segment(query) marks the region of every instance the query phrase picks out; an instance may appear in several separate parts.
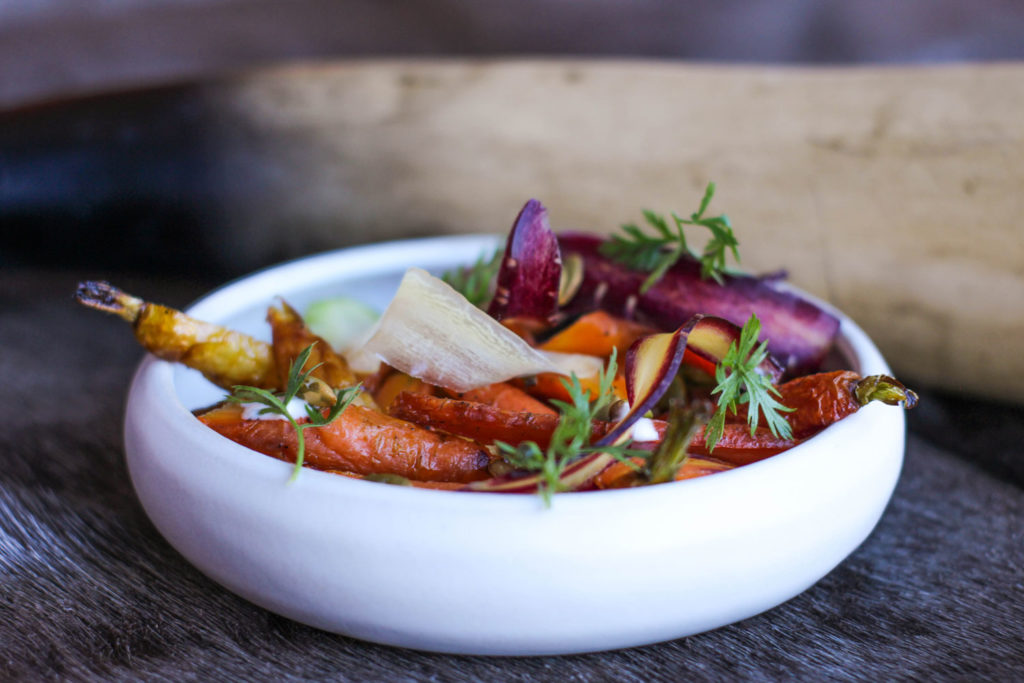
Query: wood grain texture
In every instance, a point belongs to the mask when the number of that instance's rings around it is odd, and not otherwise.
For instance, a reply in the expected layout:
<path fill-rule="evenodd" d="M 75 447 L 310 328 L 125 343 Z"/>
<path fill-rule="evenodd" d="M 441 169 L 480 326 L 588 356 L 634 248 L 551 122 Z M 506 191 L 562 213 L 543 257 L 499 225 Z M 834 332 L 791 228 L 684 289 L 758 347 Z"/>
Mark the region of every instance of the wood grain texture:
<path fill-rule="evenodd" d="M 506 230 L 525 198 L 538 197 L 549 207 L 554 227 L 606 232 L 639 217 L 639 207 L 690 212 L 708 179 L 720 186 L 713 208 L 729 213 L 742 241 L 743 265 L 755 272 L 787 267 L 794 282 L 849 312 L 875 338 L 900 374 L 938 387 L 1024 401 L 1024 230 L 1019 222 L 1024 194 L 1024 64 L 890 68 L 784 68 L 696 66 L 651 62 L 373 62 L 291 68 L 259 73 L 207 87 L 203 100 L 231 124 L 213 138 L 228 159 L 268 162 L 281 179 L 250 202 L 232 204 L 235 221 L 267 240 L 307 240 L 317 246 L 425 234 Z M 292 230 L 264 229 L 284 218 L 288 217 Z M 242 239 L 256 250 L 273 246 Z"/>
<path fill-rule="evenodd" d="M 705 66 L 649 61 L 383 61 L 369 60 L 258 71 L 232 78 L 0 113 L 0 148 L 5 156 L 0 198 L 0 260 L 120 267 L 142 262 L 169 272 L 228 277 L 313 251 L 390 239 L 459 232 L 506 232 L 525 199 L 536 196 L 548 206 L 554 228 L 609 232 L 625 221 L 640 219 L 640 207 L 687 212 L 694 208 L 708 179 L 720 187 L 711 210 L 729 213 L 742 241 L 743 265 L 756 273 L 788 268 L 794 282 L 846 310 L 877 340 L 898 374 L 911 382 L 1024 403 L 1024 231 L 1019 222 L 1024 194 L 1024 64 L 886 68 L 789 68 Z"/>

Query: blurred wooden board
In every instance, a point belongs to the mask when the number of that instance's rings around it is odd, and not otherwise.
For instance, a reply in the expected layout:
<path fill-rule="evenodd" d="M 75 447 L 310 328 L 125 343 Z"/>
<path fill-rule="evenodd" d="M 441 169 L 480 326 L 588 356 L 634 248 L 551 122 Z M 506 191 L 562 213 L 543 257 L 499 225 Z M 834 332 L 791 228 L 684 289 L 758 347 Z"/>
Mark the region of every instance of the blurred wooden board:
<path fill-rule="evenodd" d="M 367 61 L 304 66 L 257 72 L 192 88 L 174 99 L 183 125 L 198 142 L 204 182 L 217 209 L 218 234 L 209 244 L 234 265 L 249 266 L 315 249 L 410 236 L 462 232 L 505 232 L 525 199 L 536 196 L 547 205 L 555 228 L 606 232 L 640 217 L 640 208 L 692 212 L 708 180 L 720 188 L 711 210 L 729 213 L 741 242 L 744 267 L 756 272 L 788 268 L 792 281 L 844 309 L 875 338 L 900 376 L 955 390 L 1024 402 L 1024 230 L 1020 222 L 1024 192 L 1024 64 L 894 68 L 782 68 L 701 66 L 664 62 L 539 61 Z M 152 132 L 135 146 L 166 133 Z M 127 144 L 111 133 L 110 144 Z"/>
<path fill-rule="evenodd" d="M 555 227 L 605 232 L 639 216 L 639 208 L 692 212 L 708 179 L 720 188 L 712 209 L 728 212 L 742 242 L 743 265 L 757 272 L 787 267 L 794 282 L 840 307 L 864 326 L 903 375 L 954 389 L 1024 401 L 1024 65 L 854 69 L 787 69 L 685 66 L 656 63 L 493 63 L 369 63 L 294 69 L 258 75 L 211 93 L 223 107 L 275 141 L 307 184 L 301 192 L 272 198 L 291 205 L 283 213 L 310 216 L 310 230 L 343 228 L 365 238 L 400 236 L 411 226 L 419 233 L 505 230 L 526 197 L 539 197 L 549 208 Z M 253 220 L 266 208 L 253 205 Z"/>

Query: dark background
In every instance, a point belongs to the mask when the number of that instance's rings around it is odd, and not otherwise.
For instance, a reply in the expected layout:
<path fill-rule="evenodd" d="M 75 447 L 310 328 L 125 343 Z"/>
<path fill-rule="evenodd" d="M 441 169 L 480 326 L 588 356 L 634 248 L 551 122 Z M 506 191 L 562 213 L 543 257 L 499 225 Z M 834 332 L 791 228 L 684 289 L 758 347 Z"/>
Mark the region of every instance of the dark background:
<path fill-rule="evenodd" d="M 0 107 L 72 94 L 186 79 L 284 61 L 348 56 L 453 55 L 496 56 L 523 55 L 575 55 L 785 63 L 914 63 L 944 61 L 1019 59 L 1024 56 L 1024 5 L 1014 0 L 860 0 L 719 0 L 672 2 L 652 0 L 521 0 L 514 2 L 442 0 L 377 2 L 373 0 L 110 0 L 100 3 L 89 0 L 0 1 Z"/>
<path fill-rule="evenodd" d="M 766 0 L 707 2 L 524 0 L 513 2 L 298 0 L 283 3 L 257 0 L 117 0 L 101 3 L 79 0 L 22 3 L 0 0 L 0 265 L 76 266 L 169 273 L 216 282 L 303 252 L 300 242 L 291 252 L 225 255 L 238 250 L 218 237 L 229 192 L 210 177 L 209 130 L 224 125 L 189 85 L 261 66 L 349 57 L 409 56 L 572 57 L 680 59 L 698 62 L 748 62 L 798 65 L 930 63 L 1024 59 L 1024 3 L 1007 0 L 914 0 L 907 2 L 812 0 Z M 258 185 L 260 177 L 238 180 Z"/>

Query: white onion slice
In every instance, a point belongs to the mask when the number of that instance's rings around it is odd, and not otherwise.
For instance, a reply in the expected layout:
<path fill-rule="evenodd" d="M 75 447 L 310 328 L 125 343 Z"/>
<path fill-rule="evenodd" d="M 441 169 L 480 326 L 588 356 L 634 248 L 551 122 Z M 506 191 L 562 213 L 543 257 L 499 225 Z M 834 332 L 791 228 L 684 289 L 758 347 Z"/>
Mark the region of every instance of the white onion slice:
<path fill-rule="evenodd" d="M 380 317 L 378 320 L 347 347 L 341 352 L 351 369 L 358 373 L 367 375 L 375 373 L 380 369 L 381 359 L 375 354 L 366 349 L 366 345 L 376 332 L 380 323 Z"/>
<path fill-rule="evenodd" d="M 604 367 L 604 359 L 593 355 L 536 350 L 550 362 L 555 369 L 553 371 L 567 376 L 574 373 L 577 377 L 582 378 L 595 377 Z"/>
<path fill-rule="evenodd" d="M 551 354 L 538 351 L 472 304 L 447 284 L 421 269 L 411 268 L 406 271 L 396 294 L 361 352 L 375 355 L 393 367 L 425 381 L 460 392 L 516 377 L 546 372 L 565 374 L 574 372 L 581 377 L 593 376 L 601 367 L 600 359 L 574 354 Z"/>

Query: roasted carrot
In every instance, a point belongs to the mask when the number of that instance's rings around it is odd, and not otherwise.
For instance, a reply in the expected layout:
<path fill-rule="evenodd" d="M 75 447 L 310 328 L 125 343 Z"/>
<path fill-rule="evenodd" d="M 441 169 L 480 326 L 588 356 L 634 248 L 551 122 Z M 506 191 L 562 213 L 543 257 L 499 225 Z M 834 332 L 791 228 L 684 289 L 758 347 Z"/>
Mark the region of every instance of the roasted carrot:
<path fill-rule="evenodd" d="M 430 429 L 462 436 L 484 443 L 500 441 L 515 445 L 525 441 L 533 441 L 543 448 L 547 446 L 558 423 L 558 416 L 500 410 L 483 404 L 408 393 L 398 395 L 391 407 L 392 415 Z M 766 427 L 758 427 L 752 436 L 746 423 L 726 423 L 722 436 L 712 453 L 707 450 L 703 426 L 697 431 L 688 449 L 689 454 L 715 457 L 733 465 L 743 465 L 758 461 L 797 445 L 798 440 L 775 437 Z M 600 439 L 609 429 L 612 423 L 604 421 L 594 421 L 591 440 Z M 659 420 L 652 420 L 660 438 L 664 436 L 666 422 Z"/>
<path fill-rule="evenodd" d="M 709 456 L 691 455 L 679 470 L 677 471 L 675 479 L 677 481 L 699 477 L 733 469 L 735 465 L 724 460 Z"/>
<path fill-rule="evenodd" d="M 562 382 L 569 381 L 566 376 L 555 373 L 540 373 L 530 378 L 514 380 L 516 384 L 529 394 L 546 399 L 555 399 L 571 403 L 572 398 Z M 617 398 L 624 400 L 628 400 L 625 376 L 621 371 L 615 377 L 612 388 Z M 596 396 L 599 392 L 599 380 L 598 376 L 579 378 L 582 389 L 592 397 Z"/>
<path fill-rule="evenodd" d="M 433 395 L 435 390 L 434 386 L 400 371 L 393 369 L 379 384 L 373 394 L 374 398 L 381 409 L 386 412 L 399 394 L 403 392 Z"/>
<path fill-rule="evenodd" d="M 641 470 L 644 460 L 638 457 L 634 457 L 629 460 L 632 465 L 622 461 L 613 462 L 594 478 L 593 484 L 596 489 L 628 488 L 636 482 L 643 482 L 643 476 Z"/>
<path fill-rule="evenodd" d="M 308 328 L 300 315 L 288 304 L 282 300 L 268 309 L 267 320 L 271 327 L 274 357 L 278 373 L 277 388 L 287 387 L 289 371 L 296 358 L 308 347 L 312 348 L 303 370 L 312 369 L 311 376 L 323 381 L 333 390 L 355 386 L 360 383 L 344 358 L 333 350 L 329 343 L 315 334 Z M 355 404 L 373 409 L 377 406 L 369 394 L 361 391 L 355 400 Z"/>
<path fill-rule="evenodd" d="M 767 427 L 757 427 L 752 435 L 748 425 L 744 423 L 727 423 L 724 427 L 723 434 L 716 444 L 713 451 L 708 451 L 705 436 L 705 427 L 700 427 L 686 451 L 693 455 L 711 455 L 737 466 L 753 463 L 782 452 L 798 444 L 798 440 L 781 438 L 773 435 Z"/>
<path fill-rule="evenodd" d="M 360 406 L 350 405 L 336 420 L 325 426 L 308 428 L 304 432 L 306 444 L 305 464 L 316 469 L 348 471 L 362 475 L 378 473 L 395 474 L 412 480 L 467 482 L 485 478 L 490 457 L 482 447 L 468 440 L 432 432 L 405 421 Z M 242 409 L 236 405 L 224 405 L 199 415 L 199 419 L 216 431 L 236 442 L 260 452 L 285 461 L 294 462 L 296 457 L 296 432 L 285 420 L 242 420 Z"/>
<path fill-rule="evenodd" d="M 390 366 L 385 363 L 380 363 L 377 369 L 373 372 L 369 374 L 359 375 L 363 389 L 373 395 L 379 390 L 380 386 L 387 377 L 395 370 Z"/>
<path fill-rule="evenodd" d="M 772 434 L 767 427 L 757 427 L 752 434 L 747 423 L 732 423 L 724 424 L 723 433 L 712 452 L 707 449 L 704 426 L 698 427 L 686 450 L 690 456 L 713 457 L 734 466 L 746 465 L 780 453 L 798 444 L 801 440 L 780 438 Z M 668 422 L 660 420 L 652 420 L 653 425 L 659 436 L 659 440 L 664 438 Z M 600 424 L 597 429 L 603 428 L 605 424 Z"/>
<path fill-rule="evenodd" d="M 214 384 L 226 389 L 242 384 L 268 389 L 278 388 L 278 373 L 270 345 L 239 332 L 193 318 L 175 309 L 145 301 L 129 294 L 104 281 L 86 281 L 79 284 L 75 295 L 78 302 L 88 307 L 117 315 L 132 325 L 137 340 L 147 351 L 164 360 L 181 363 L 199 371 Z"/>
<path fill-rule="evenodd" d="M 443 398 L 411 393 L 400 393 L 391 406 L 390 414 L 401 419 L 432 429 L 469 438 L 482 443 L 501 441 L 515 445 L 525 441 L 533 441 L 542 447 L 547 446 L 560 418 L 555 414 L 506 411 L 483 403 Z"/>
<path fill-rule="evenodd" d="M 854 412 L 871 401 L 877 400 L 892 404 L 903 402 L 909 408 L 916 404 L 917 396 L 893 378 L 879 375 L 863 378 L 854 372 L 843 370 L 803 376 L 778 385 L 780 404 L 795 410 L 784 414 L 795 438 L 800 439 L 808 437 Z M 745 422 L 748 416 L 745 405 L 736 414 L 727 416 L 727 420 Z"/>
<path fill-rule="evenodd" d="M 390 411 L 391 415 L 428 428 L 466 437 L 484 444 L 501 441 L 514 445 L 531 440 L 543 448 L 547 446 L 560 419 L 560 415 L 549 413 L 542 414 L 523 411 L 509 411 L 481 403 L 410 393 L 401 393 L 392 404 Z M 613 421 L 595 420 L 592 426 L 592 440 L 600 439 L 613 427 Z M 660 437 L 664 434 L 666 423 L 659 420 L 651 420 Z"/>
<path fill-rule="evenodd" d="M 633 466 L 620 461 L 615 462 L 599 474 L 594 481 L 595 487 L 601 489 L 628 487 L 645 481 L 636 468 L 643 466 L 643 459 L 634 456 L 631 460 Z M 708 456 L 691 455 L 678 470 L 675 477 L 676 481 L 695 478 L 733 469 L 735 465 L 719 459 Z"/>
<path fill-rule="evenodd" d="M 500 382 L 470 390 L 453 396 L 458 399 L 467 401 L 487 404 L 500 410 L 541 414 L 557 414 L 554 409 L 538 400 L 521 389 L 507 382 Z"/>
<path fill-rule="evenodd" d="M 655 333 L 655 329 L 639 323 L 614 316 L 602 310 L 598 310 L 584 315 L 540 345 L 541 350 L 561 352 L 576 353 L 607 357 L 616 349 L 620 359 L 637 338 Z"/>

